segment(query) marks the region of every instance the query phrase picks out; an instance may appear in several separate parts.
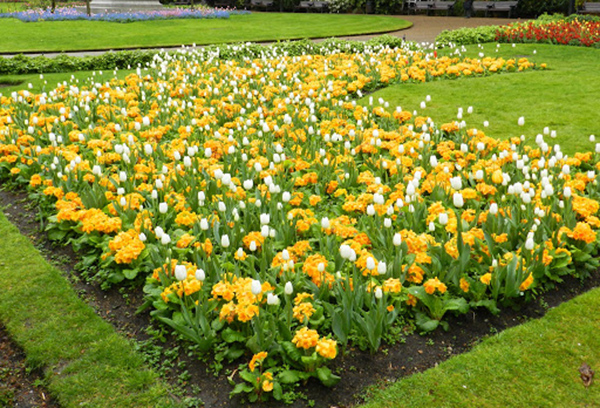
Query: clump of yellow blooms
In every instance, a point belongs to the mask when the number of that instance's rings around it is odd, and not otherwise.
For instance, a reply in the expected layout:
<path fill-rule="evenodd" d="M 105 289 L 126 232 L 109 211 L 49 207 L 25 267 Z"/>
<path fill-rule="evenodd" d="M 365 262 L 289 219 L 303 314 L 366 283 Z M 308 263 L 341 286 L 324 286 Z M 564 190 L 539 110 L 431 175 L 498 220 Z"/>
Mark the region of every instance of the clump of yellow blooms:
<path fill-rule="evenodd" d="M 514 284 L 522 292 L 544 283 L 534 280 L 531 268 L 544 267 L 548 272 L 570 260 L 572 246 L 596 248 L 600 206 L 597 184 L 598 155 L 590 152 L 567 157 L 544 143 L 531 147 L 518 138 L 499 140 L 457 121 L 437 125 L 432 118 L 385 106 L 362 106 L 353 100 L 365 90 L 395 82 L 416 82 L 534 69 L 527 59 L 436 57 L 425 51 L 368 46 L 364 53 L 333 50 L 322 55 L 285 55 L 274 51 L 259 57 L 224 60 L 199 52 L 156 56 L 152 62 L 123 78 L 70 86 L 63 84 L 43 96 L 24 91 L 0 98 L 0 176 L 25 183 L 55 209 L 54 224 L 85 238 L 102 250 L 104 267 L 145 275 L 148 298 L 165 309 L 163 313 L 187 311 L 193 318 L 206 317 L 219 330 L 231 329 L 248 336 L 274 322 L 288 324 L 296 348 L 331 360 L 337 356 L 337 342 L 314 321 L 327 318 L 343 304 L 339 294 L 361 290 L 378 301 L 383 313 L 403 313 L 408 305 L 426 313 L 425 305 L 409 292 L 417 288 L 441 299 L 472 298 L 481 287 L 486 297 L 496 267 L 505 268 L 515 257 L 523 272 L 521 281 Z M 268 352 L 256 353 L 248 365 L 251 373 L 261 367 L 256 389 L 271 393 L 276 382 L 272 372 L 261 370 Z M 438 269 L 460 261 L 468 246 L 469 268 L 455 272 L 454 280 Z M 507 228 L 509 221 L 523 228 Z M 279 332 L 274 341 L 283 341 Z"/>

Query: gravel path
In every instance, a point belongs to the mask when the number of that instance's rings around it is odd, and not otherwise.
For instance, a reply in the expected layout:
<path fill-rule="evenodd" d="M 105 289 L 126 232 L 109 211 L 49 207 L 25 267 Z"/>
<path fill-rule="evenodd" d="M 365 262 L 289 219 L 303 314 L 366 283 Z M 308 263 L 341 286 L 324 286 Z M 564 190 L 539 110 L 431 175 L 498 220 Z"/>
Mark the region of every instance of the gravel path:
<path fill-rule="evenodd" d="M 443 17 L 420 15 L 401 15 L 395 17 L 412 22 L 413 26 L 407 29 L 391 32 L 387 34 L 404 38 L 407 40 L 419 42 L 433 42 L 438 34 L 444 30 L 451 30 L 466 27 L 474 27 L 488 25 L 501 25 L 510 23 L 519 20 L 503 18 L 472 18 L 468 19 L 461 17 Z M 73 56 L 87 56 L 100 55 L 106 53 L 106 50 L 98 51 L 83 51 L 62 53 Z M 367 40 L 382 34 L 376 34 L 374 35 L 342 36 L 339 39 L 358 40 Z M 49 57 L 55 57 L 61 53 L 23 53 L 31 57 L 42 55 Z M 173 48 L 159 48 L 167 50 L 175 50 L 181 47 L 175 47 Z M 0 57 L 10 57 L 10 54 L 0 54 Z M 319 39 L 314 41 L 320 41 Z"/>

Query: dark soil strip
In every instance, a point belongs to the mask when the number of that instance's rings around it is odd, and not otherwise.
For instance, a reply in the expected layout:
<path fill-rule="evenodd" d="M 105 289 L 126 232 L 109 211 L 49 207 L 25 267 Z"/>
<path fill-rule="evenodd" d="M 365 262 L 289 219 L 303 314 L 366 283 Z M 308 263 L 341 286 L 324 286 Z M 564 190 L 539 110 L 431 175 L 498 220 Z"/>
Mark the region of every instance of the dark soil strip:
<path fill-rule="evenodd" d="M 58 408 L 58 406 L 50 397 L 50 396 L 43 386 L 42 374 L 36 370 L 32 371 L 27 368 L 25 361 L 25 353 L 13 343 L 6 332 L 4 327 L 0 323 L 0 407 L 13 408 Z"/>
<path fill-rule="evenodd" d="M 591 278 L 582 283 L 578 280 L 567 278 L 556 290 L 550 291 L 531 303 L 525 305 L 518 311 L 508 309 L 495 316 L 483 310 L 448 319 L 451 327 L 449 332 L 438 330 L 429 336 L 407 335 L 404 343 L 390 346 L 375 355 L 353 349 L 345 356 L 338 356 L 331 367 L 336 372 L 341 373 L 342 379 L 338 385 L 329 389 L 312 380 L 296 390 L 306 396 L 297 400 L 291 407 L 307 407 L 309 401 L 314 401 L 314 407 L 348 407 L 361 402 L 367 392 L 366 387 L 381 386 L 405 376 L 431 368 L 450 357 L 467 351 L 484 338 L 534 318 L 542 317 L 548 309 L 600 285 L 600 273 L 596 272 Z M 99 315 L 113 324 L 119 332 L 135 340 L 147 343 L 150 337 L 146 333 L 146 328 L 153 324 L 148 313 L 135 314 L 136 309 L 143 303 L 141 290 L 129 290 L 125 296 L 116 289 L 105 291 L 80 279 L 73 270 L 78 258 L 69 247 L 58 247 L 49 242 L 36 221 L 36 209 L 28 205 L 26 194 L 0 190 L 0 205 L 9 220 L 42 251 L 46 258 L 67 273 L 75 289 L 96 311 Z M 183 352 L 174 360 L 168 360 L 168 367 L 164 373 L 171 383 L 182 386 L 184 396 L 200 398 L 207 407 L 243 406 L 239 400 L 229 400 L 230 387 L 225 374 L 215 376 L 207 363 L 199 361 Z M 172 337 L 163 344 L 165 351 L 178 346 Z M 262 404 L 266 407 L 280 407 L 281 403 Z M 224 368 L 233 371 L 237 365 L 231 365 Z M 234 375 L 235 382 L 240 380 Z"/>

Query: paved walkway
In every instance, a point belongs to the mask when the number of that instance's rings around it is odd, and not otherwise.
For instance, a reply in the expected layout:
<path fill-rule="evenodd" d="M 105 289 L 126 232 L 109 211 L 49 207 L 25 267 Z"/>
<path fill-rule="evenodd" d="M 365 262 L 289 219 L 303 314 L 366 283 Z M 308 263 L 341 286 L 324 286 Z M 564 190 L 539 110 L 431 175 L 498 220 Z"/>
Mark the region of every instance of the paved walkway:
<path fill-rule="evenodd" d="M 401 15 L 395 17 L 412 22 L 413 26 L 407 29 L 387 33 L 390 35 L 421 43 L 426 42 L 434 42 L 437 35 L 444 30 L 452 30 L 464 27 L 473 27 L 489 25 L 502 25 L 517 21 L 516 19 L 498 18 L 473 18 L 467 19 L 463 17 L 443 17 L 420 15 Z M 73 56 L 91 56 L 105 54 L 107 51 L 103 50 L 101 51 L 89 51 L 71 52 L 61 53 Z M 375 34 L 373 35 L 343 36 L 337 38 L 351 40 L 359 40 L 364 41 L 382 34 Z M 55 57 L 60 53 L 23 53 L 29 56 L 38 56 L 43 55 L 49 57 Z M 155 50 L 175 50 L 181 47 L 162 47 Z M 4 55 L 0 54 L 0 57 L 9 57 L 13 55 Z M 323 41 L 318 39 L 314 41 Z"/>
<path fill-rule="evenodd" d="M 421 42 L 434 42 L 437 35 L 445 30 L 453 30 L 465 27 L 474 27 L 492 25 L 503 25 L 517 21 L 516 19 L 498 18 L 473 18 L 467 19 L 463 17 L 441 17 L 421 15 L 402 15 L 396 17 L 412 22 L 413 26 L 411 28 L 388 33 L 391 35 L 404 38 L 409 41 Z M 363 35 L 359 36 L 339 37 L 343 39 L 366 40 L 374 37 L 378 35 Z"/>

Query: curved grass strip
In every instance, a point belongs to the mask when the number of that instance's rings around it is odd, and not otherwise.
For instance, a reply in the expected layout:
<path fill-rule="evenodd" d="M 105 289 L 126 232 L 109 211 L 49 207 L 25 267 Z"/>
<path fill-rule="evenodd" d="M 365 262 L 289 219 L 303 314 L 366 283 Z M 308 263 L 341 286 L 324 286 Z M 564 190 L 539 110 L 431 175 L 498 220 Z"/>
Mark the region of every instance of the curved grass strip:
<path fill-rule="evenodd" d="M 227 19 L 197 20 L 193 19 L 134 22 L 126 24 L 97 21 L 61 21 L 26 23 L 13 19 L 0 19 L 0 30 L 3 39 L 0 43 L 0 52 L 8 53 L 45 51 L 96 50 L 175 46 L 195 44 L 199 45 L 253 41 L 272 41 L 307 38 L 322 38 L 347 35 L 381 33 L 408 28 L 412 23 L 392 16 L 368 15 L 299 14 L 289 13 L 256 13 L 249 15 L 235 15 Z"/>
<path fill-rule="evenodd" d="M 156 374 L 144 366 L 141 356 L 133 352 L 131 344 L 98 316 L 75 293 L 69 284 L 56 269 L 49 265 L 26 238 L 0 213 L 0 234 L 3 238 L 0 243 L 0 318 L 13 338 L 26 352 L 28 362 L 31 366 L 44 368 L 49 390 L 63 408 L 76 407 L 170 407 L 175 405 L 169 400 L 166 386 L 158 380 Z"/>
<path fill-rule="evenodd" d="M 392 85 L 364 98 L 362 103 L 367 104 L 370 96 L 376 101 L 381 97 L 393 106 L 399 105 L 408 110 L 416 109 L 428 94 L 432 97 L 426 108 L 418 112 L 441 121 L 456 120 L 458 108 L 464 108 L 464 119 L 470 124 L 480 125 L 489 120 L 489 126 L 485 131 L 489 136 L 500 137 L 525 135 L 527 143 L 534 143 L 537 134 L 543 133 L 545 126 L 557 132 L 556 138 L 549 138 L 550 142 L 560 144 L 566 154 L 571 155 L 578 151 L 593 150 L 595 143 L 588 140 L 590 135 L 600 136 L 597 109 L 597 96 L 600 92 L 600 83 L 597 79 L 597 68 L 600 64 L 600 49 L 539 44 L 517 44 L 514 48 L 509 44 L 502 44 L 497 48 L 495 43 L 483 44 L 481 49 L 474 45 L 466 47 L 467 51 L 463 55 L 475 57 L 481 52 L 486 56 L 508 58 L 518 55 L 539 63 L 547 63 L 548 70 L 527 72 L 522 75 L 509 75 L 500 77 L 468 78 L 452 81 Z M 525 125 L 520 127 L 517 119 L 524 115 Z M 474 108 L 472 115 L 466 112 L 469 106 Z"/>
<path fill-rule="evenodd" d="M 376 392 L 363 408 L 374 408 L 398 406 L 407 407 L 537 407 L 576 407 L 595 406 L 600 400 L 600 387 L 596 381 L 588 388 L 584 387 L 578 369 L 584 361 L 596 372 L 600 366 L 600 337 L 598 333 L 600 325 L 600 314 L 591 312 L 600 310 L 600 289 L 595 289 L 549 311 L 545 317 L 505 331 L 484 341 L 471 352 L 453 358 L 443 363 L 438 367 L 402 380 L 386 389 Z"/>

